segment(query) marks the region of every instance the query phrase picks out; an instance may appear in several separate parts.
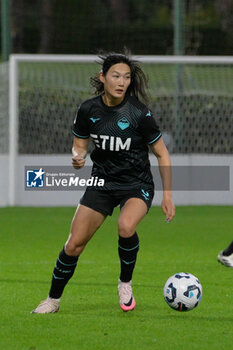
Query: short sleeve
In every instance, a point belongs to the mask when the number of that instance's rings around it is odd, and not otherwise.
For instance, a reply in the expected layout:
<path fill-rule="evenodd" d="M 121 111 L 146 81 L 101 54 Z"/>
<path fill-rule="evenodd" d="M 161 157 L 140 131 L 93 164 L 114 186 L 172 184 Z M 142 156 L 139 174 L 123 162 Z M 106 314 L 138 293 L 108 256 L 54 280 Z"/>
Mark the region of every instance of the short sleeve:
<path fill-rule="evenodd" d="M 157 124 L 155 120 L 151 111 L 147 109 L 145 110 L 144 110 L 140 118 L 139 124 L 140 132 L 142 135 L 146 143 L 149 145 L 155 142 L 160 139 L 162 135 L 158 125 Z"/>
<path fill-rule="evenodd" d="M 76 137 L 83 138 L 89 138 L 90 135 L 88 123 L 87 114 L 82 104 L 81 104 L 79 108 L 78 109 L 74 122 L 72 130 L 72 132 Z"/>

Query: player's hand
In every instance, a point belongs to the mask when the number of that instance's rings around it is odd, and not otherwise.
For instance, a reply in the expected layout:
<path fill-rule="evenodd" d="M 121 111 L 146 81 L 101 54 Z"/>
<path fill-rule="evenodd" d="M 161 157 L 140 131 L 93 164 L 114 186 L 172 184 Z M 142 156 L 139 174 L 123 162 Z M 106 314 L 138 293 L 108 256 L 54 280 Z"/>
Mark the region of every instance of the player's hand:
<path fill-rule="evenodd" d="M 174 205 L 171 197 L 163 197 L 162 203 L 161 206 L 164 214 L 166 218 L 166 221 L 169 222 L 174 218 L 175 214 L 175 207 Z"/>
<path fill-rule="evenodd" d="M 85 163 L 85 158 L 82 157 L 78 155 L 73 157 L 72 158 L 72 164 L 75 169 L 79 169 L 83 167 L 84 167 Z"/>
<path fill-rule="evenodd" d="M 73 154 L 72 160 L 72 164 L 75 169 L 79 169 L 83 167 L 84 167 L 85 163 L 85 155 L 81 155 L 80 153 L 80 155 L 76 152 L 74 148 L 72 148 L 72 156 Z"/>

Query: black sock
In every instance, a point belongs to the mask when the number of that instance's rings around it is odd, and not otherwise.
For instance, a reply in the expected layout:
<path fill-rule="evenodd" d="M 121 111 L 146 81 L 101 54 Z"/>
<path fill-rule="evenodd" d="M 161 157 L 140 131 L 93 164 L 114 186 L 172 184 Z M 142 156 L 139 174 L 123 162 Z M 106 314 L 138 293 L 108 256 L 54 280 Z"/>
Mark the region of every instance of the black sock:
<path fill-rule="evenodd" d="M 54 298 L 60 298 L 66 285 L 73 274 L 75 270 L 79 256 L 68 256 L 63 249 L 60 253 L 58 258 L 56 262 L 56 265 L 53 271 L 53 275 L 52 279 L 51 286 L 49 293 L 49 297 Z"/>
<path fill-rule="evenodd" d="M 233 252 L 233 240 L 228 247 L 223 251 L 223 254 L 224 256 L 228 256 L 232 254 Z"/>
<path fill-rule="evenodd" d="M 137 255 L 139 248 L 139 239 L 137 233 L 135 232 L 136 233 L 132 236 L 128 238 L 124 238 L 120 236 L 119 237 L 119 243 L 118 250 L 121 264 L 121 268 L 120 279 L 123 282 L 129 282 L 132 278 L 133 271 L 136 263 Z"/>

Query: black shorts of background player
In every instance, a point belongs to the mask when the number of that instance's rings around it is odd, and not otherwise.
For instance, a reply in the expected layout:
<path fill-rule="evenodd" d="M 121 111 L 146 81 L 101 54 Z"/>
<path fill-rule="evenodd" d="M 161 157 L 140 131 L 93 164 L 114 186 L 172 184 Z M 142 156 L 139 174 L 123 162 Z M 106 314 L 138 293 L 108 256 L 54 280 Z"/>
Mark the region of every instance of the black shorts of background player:
<path fill-rule="evenodd" d="M 139 248 L 139 240 L 136 230 L 137 226 L 147 213 L 151 203 L 154 189 L 148 154 L 148 146 L 157 158 L 163 186 L 163 198 L 161 206 L 167 222 L 171 221 L 175 214 L 175 208 L 172 200 L 171 185 L 171 166 L 170 157 L 162 138 L 157 124 L 146 104 L 147 98 L 147 80 L 144 73 L 137 62 L 128 54 L 109 53 L 100 55 L 102 68 L 98 75 L 91 79 L 92 87 L 94 85 L 96 97 L 82 103 L 78 110 L 73 129 L 74 138 L 72 163 L 75 169 L 79 169 L 84 166 L 87 153 L 89 138 L 94 142 L 95 148 L 91 155 L 93 163 L 92 175 L 104 179 L 104 186 L 100 189 L 95 188 L 87 189 L 74 215 L 68 239 L 58 258 L 54 269 L 48 298 L 41 303 L 32 313 L 53 313 L 59 310 L 60 299 L 66 285 L 73 274 L 80 256 L 88 242 L 116 205 L 120 204 L 121 208 L 118 220 L 118 228 L 119 242 L 118 249 L 120 261 L 120 277 L 118 281 L 118 291 L 120 306 L 123 311 L 133 310 L 136 303 L 133 296 L 131 282 Z M 110 212 L 106 209 L 111 205 Z"/>
<path fill-rule="evenodd" d="M 219 252 L 218 257 L 217 255 L 217 260 L 224 265 L 228 267 L 229 267 L 233 268 L 233 241 L 232 241 L 227 248 Z"/>

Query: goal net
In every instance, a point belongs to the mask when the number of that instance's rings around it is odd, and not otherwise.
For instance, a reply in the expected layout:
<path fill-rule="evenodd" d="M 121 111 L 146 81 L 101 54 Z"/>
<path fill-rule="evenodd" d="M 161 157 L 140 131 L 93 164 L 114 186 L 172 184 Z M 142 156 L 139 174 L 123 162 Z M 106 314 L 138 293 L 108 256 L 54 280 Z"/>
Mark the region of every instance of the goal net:
<path fill-rule="evenodd" d="M 165 142 L 171 153 L 218 153 L 231 154 L 233 149 L 233 57 L 147 56 L 136 57 L 141 63 L 142 67 L 149 79 L 149 90 L 151 98 L 150 107 L 163 133 Z M 10 68 L 11 79 L 10 83 L 11 119 L 10 137 L 14 139 L 13 146 L 19 154 L 60 154 L 70 153 L 72 142 L 71 128 L 77 107 L 81 102 L 93 95 L 89 82 L 90 77 L 99 72 L 100 68 L 97 62 L 99 58 L 91 55 L 81 56 L 59 55 L 13 55 L 11 59 Z"/>

